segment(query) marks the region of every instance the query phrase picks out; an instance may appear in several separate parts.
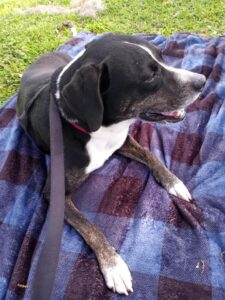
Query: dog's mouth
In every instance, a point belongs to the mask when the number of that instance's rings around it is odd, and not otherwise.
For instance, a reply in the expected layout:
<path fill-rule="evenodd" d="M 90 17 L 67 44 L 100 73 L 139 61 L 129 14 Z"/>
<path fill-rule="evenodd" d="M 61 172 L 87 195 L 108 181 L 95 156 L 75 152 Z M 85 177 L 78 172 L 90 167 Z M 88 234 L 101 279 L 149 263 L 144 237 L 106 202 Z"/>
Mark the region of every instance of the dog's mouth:
<path fill-rule="evenodd" d="M 143 112 L 139 115 L 140 119 L 148 121 L 165 122 L 169 122 L 173 123 L 178 122 L 184 119 L 186 114 L 185 110 L 183 109 L 178 110 L 165 112 L 153 112 Z"/>
<path fill-rule="evenodd" d="M 183 119 L 185 117 L 185 113 L 186 114 L 184 109 L 180 109 L 180 110 L 168 112 L 161 112 L 160 114 L 167 117 L 175 119 Z"/>

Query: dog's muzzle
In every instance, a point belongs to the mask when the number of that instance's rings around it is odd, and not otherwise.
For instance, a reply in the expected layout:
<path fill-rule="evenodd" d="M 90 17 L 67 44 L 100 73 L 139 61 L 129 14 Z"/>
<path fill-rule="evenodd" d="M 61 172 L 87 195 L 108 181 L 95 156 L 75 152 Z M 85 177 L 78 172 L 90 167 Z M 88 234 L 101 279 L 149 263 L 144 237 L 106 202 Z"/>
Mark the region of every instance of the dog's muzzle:
<path fill-rule="evenodd" d="M 139 114 L 139 118 L 143 120 L 161 122 L 172 122 L 170 123 L 178 122 L 184 119 L 186 114 L 185 109 L 187 106 L 191 104 L 198 99 L 202 92 L 206 81 L 206 77 L 203 75 L 195 73 L 190 72 L 186 72 L 189 77 L 187 83 L 188 84 L 191 91 L 192 91 L 190 96 L 178 109 L 170 111 L 166 111 L 156 112 L 148 111 L 142 112 Z"/>
<path fill-rule="evenodd" d="M 193 80 L 193 87 L 197 92 L 201 93 L 205 84 L 206 80 L 206 77 L 204 75 L 200 74 L 195 74 L 199 76 L 195 76 L 197 77 Z"/>

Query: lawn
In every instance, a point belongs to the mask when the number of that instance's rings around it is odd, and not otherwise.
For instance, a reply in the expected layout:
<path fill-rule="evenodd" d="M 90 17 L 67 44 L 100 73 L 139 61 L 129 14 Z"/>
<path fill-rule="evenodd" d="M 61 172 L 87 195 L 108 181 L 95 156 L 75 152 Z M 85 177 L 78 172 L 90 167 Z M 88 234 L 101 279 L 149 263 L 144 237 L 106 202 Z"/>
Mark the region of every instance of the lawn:
<path fill-rule="evenodd" d="M 48 1 L 44 0 L 40 1 L 28 0 L 17 1 L 13 0 L 1 0 L 0 7 L 0 98 L 0 104 L 4 103 L 10 95 L 17 91 L 20 77 L 26 67 L 30 63 L 43 53 L 48 51 L 52 51 L 73 36 L 70 29 L 61 25 L 66 21 L 72 21 L 76 26 L 78 31 L 92 31 L 98 33 L 107 32 L 130 33 L 153 33 L 169 35 L 178 32 L 188 31 L 208 37 L 221 35 L 225 35 L 225 0 L 216 0 L 212 1 L 204 0 L 194 0 L 190 1 L 180 0 L 155 1 L 151 0 L 136 0 L 131 1 L 125 0 L 104 0 L 106 9 L 95 18 L 87 17 L 80 17 L 73 13 L 66 15 L 42 15 L 38 14 L 32 15 L 22 15 L 16 10 L 34 6 L 38 4 L 45 4 L 69 6 L 71 1 L 67 0 Z"/>

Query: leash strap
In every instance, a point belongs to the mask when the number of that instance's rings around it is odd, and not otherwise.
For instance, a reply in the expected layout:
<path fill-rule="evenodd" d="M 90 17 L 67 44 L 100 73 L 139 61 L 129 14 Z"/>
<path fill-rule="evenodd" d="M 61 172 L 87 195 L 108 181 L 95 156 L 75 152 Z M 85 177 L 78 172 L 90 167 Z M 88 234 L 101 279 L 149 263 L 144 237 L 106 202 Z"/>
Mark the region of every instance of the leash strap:
<path fill-rule="evenodd" d="M 50 300 L 55 277 L 58 261 L 64 218 L 65 189 L 64 162 L 63 140 L 61 119 L 60 118 L 59 112 L 52 94 L 51 93 L 50 100 L 49 120 L 50 132 L 51 165 L 51 186 L 50 193 L 49 216 L 49 222 L 45 239 L 41 253 L 38 261 L 34 278 L 31 300 Z"/>

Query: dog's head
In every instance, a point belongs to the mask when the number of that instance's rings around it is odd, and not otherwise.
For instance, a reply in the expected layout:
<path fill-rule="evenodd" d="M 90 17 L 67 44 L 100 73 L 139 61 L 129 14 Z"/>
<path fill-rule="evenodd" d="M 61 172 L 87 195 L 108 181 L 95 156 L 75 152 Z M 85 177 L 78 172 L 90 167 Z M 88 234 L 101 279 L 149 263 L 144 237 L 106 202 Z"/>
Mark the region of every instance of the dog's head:
<path fill-rule="evenodd" d="M 124 120 L 138 118 L 149 121 L 162 121 L 175 122 L 184 118 L 185 114 L 185 107 L 195 101 L 199 96 L 206 80 L 204 76 L 196 73 L 170 67 L 164 63 L 159 49 L 153 45 L 139 38 L 128 36 L 112 35 L 108 35 L 87 45 L 86 49 L 79 58 L 72 61 L 69 65 L 65 67 L 60 76 L 64 76 L 68 78 L 66 84 L 61 87 L 60 93 L 62 97 L 61 107 L 68 119 L 80 119 L 86 126 L 89 131 L 95 131 L 102 125 L 110 125 Z"/>

